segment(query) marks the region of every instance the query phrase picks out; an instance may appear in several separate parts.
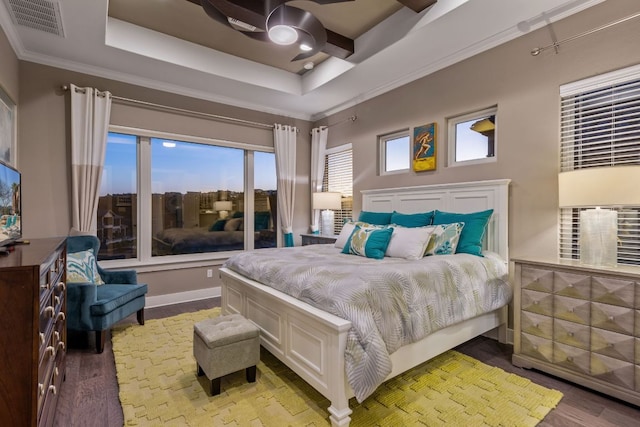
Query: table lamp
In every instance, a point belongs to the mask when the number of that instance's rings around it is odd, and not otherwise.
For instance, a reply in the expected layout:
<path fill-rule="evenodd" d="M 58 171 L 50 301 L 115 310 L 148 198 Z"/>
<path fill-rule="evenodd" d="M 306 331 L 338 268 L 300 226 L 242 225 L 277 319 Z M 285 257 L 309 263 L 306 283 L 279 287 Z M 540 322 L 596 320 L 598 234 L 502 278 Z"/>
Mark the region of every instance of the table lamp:
<path fill-rule="evenodd" d="M 220 220 L 221 219 L 226 219 L 230 210 L 232 209 L 232 202 L 230 201 L 215 201 L 213 207 L 215 211 L 218 211 Z"/>
<path fill-rule="evenodd" d="M 640 166 L 618 166 L 586 168 L 559 173 L 559 206 L 571 208 L 580 207 L 589 207 L 580 212 L 579 235 L 580 249 L 580 263 L 597 266 L 615 266 L 617 261 L 618 219 L 617 211 L 601 207 L 640 205 Z"/>
<path fill-rule="evenodd" d="M 312 196 L 312 208 L 321 210 L 321 233 L 324 235 L 334 235 L 334 210 L 341 209 L 341 193 L 335 192 L 315 192 Z"/>

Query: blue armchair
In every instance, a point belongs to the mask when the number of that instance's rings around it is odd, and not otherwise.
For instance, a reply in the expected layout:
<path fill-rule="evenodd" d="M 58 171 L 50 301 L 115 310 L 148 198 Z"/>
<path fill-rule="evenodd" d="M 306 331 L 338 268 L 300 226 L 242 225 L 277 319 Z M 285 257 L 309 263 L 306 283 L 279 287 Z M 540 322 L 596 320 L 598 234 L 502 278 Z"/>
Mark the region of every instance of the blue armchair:
<path fill-rule="evenodd" d="M 137 274 L 135 270 L 105 271 L 97 264 L 98 273 L 105 283 L 98 285 L 94 283 L 67 283 L 67 326 L 69 330 L 90 331 L 96 331 L 96 349 L 98 353 L 102 353 L 104 348 L 105 333 L 112 325 L 136 312 L 139 325 L 144 325 L 144 317 L 145 295 L 147 291 L 147 284 L 137 284 Z M 67 253 L 72 254 L 93 249 L 93 253 L 97 256 L 100 245 L 98 238 L 94 236 L 70 236 L 67 240 Z"/>

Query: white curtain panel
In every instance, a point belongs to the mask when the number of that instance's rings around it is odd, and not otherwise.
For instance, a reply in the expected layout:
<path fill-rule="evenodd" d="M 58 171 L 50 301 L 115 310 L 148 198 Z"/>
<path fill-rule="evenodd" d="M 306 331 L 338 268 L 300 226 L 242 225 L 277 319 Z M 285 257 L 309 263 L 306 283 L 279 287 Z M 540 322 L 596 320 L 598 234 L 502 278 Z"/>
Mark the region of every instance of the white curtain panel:
<path fill-rule="evenodd" d="M 104 162 L 112 98 L 110 92 L 101 92 L 92 88 L 80 88 L 71 84 L 71 155 L 72 177 L 72 234 L 97 234 L 97 212 L 100 183 Z"/>
<path fill-rule="evenodd" d="M 278 191 L 277 190 L 278 208 L 278 212 L 285 239 L 285 246 L 293 246 L 293 222 L 295 195 L 296 161 L 296 150 L 297 128 L 292 126 L 286 125 L 274 124 L 274 142 Z"/>
<path fill-rule="evenodd" d="M 321 192 L 322 188 L 324 173 L 325 155 L 328 136 L 328 127 L 321 127 L 312 129 L 311 133 L 312 137 L 311 144 L 311 193 Z M 316 233 L 319 229 L 319 223 L 320 211 L 312 208 L 311 213 L 311 231 Z"/>

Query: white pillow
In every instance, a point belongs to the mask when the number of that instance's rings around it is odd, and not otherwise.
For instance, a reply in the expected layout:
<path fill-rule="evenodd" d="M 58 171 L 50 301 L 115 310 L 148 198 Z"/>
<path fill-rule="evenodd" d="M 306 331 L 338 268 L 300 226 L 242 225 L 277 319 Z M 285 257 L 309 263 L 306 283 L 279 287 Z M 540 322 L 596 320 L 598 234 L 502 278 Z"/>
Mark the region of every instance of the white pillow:
<path fill-rule="evenodd" d="M 417 260 L 422 258 L 428 245 L 435 227 L 434 226 L 416 227 L 404 227 L 393 225 L 394 229 L 393 233 L 384 256 L 402 258 L 412 260 Z"/>

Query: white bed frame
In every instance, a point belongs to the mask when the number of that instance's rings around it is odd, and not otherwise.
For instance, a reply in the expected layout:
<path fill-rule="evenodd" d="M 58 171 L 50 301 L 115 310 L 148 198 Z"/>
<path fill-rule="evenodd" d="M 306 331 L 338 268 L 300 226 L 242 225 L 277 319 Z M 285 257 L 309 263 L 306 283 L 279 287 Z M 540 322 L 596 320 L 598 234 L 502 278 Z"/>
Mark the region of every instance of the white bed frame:
<path fill-rule="evenodd" d="M 222 313 L 239 313 L 256 323 L 261 328 L 261 344 L 319 392 L 332 402 L 328 409 L 332 426 L 349 426 L 351 410 L 347 400 L 354 395 L 346 379 L 344 355 L 347 334 L 351 323 L 225 268 L 221 268 L 222 288 Z M 362 191 L 363 197 L 362 209 L 366 211 L 415 213 L 438 209 L 443 211 L 467 213 L 493 208 L 494 212 L 487 231 L 486 248 L 498 253 L 508 262 L 508 188 L 510 180 L 487 181 Z M 497 310 L 440 330 L 415 343 L 402 347 L 391 355 L 393 369 L 387 379 L 394 377 L 472 338 L 497 328 L 499 341 L 506 342 L 506 306 Z"/>

